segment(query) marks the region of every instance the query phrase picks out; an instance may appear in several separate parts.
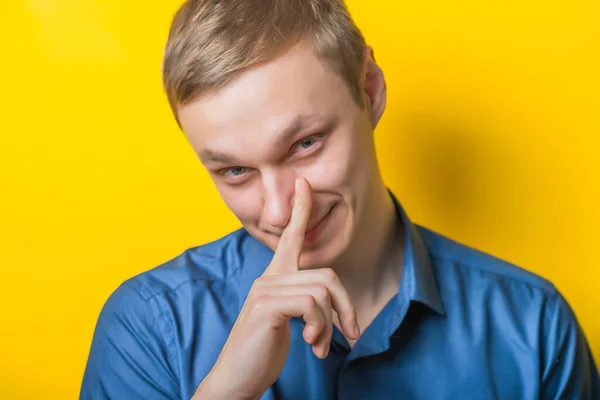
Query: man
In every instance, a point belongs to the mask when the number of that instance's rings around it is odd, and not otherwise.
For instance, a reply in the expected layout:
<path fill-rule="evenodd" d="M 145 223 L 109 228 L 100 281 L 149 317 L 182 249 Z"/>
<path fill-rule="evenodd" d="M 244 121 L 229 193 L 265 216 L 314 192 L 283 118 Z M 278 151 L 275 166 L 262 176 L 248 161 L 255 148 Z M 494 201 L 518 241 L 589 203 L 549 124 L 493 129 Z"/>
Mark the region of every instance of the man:
<path fill-rule="evenodd" d="M 599 378 L 588 345 L 569 306 L 549 281 L 412 224 L 396 198 L 387 190 L 378 167 L 372 132 L 385 110 L 386 92 L 383 74 L 340 0 L 188 0 L 175 16 L 166 48 L 163 70 L 164 85 L 176 119 L 211 176 L 224 201 L 244 227 L 215 242 L 193 248 L 164 265 L 128 280 L 112 294 L 99 317 L 81 392 L 83 399 L 599 399 Z"/>

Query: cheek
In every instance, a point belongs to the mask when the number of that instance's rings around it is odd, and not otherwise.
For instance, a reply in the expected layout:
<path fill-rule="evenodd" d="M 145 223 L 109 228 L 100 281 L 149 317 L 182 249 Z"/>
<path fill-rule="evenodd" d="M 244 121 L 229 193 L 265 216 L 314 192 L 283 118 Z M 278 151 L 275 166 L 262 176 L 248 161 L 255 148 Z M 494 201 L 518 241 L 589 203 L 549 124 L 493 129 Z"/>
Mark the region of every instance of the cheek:
<path fill-rule="evenodd" d="M 357 160 L 352 148 L 345 143 L 336 143 L 335 145 L 331 145 L 323 155 L 318 160 L 302 170 L 300 173 L 307 178 L 315 190 L 322 190 L 329 191 L 337 189 L 342 189 L 351 186 L 354 178 L 358 160 Z"/>
<path fill-rule="evenodd" d="M 233 188 L 217 185 L 217 188 L 223 200 L 227 206 L 244 225 L 254 223 L 259 220 L 261 213 L 261 200 L 257 190 L 253 190 L 251 187 L 237 188 Z"/>

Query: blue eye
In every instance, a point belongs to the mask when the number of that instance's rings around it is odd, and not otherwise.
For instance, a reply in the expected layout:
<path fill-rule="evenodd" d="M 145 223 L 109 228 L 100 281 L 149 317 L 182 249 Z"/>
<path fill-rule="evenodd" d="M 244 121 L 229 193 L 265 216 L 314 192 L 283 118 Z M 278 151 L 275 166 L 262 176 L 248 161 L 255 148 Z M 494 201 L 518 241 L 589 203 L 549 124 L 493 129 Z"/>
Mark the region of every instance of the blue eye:
<path fill-rule="evenodd" d="M 307 138 L 302 140 L 299 144 L 299 146 L 300 146 L 304 149 L 310 148 L 312 146 L 316 143 L 316 138 L 312 137 L 311 138 Z"/>
<path fill-rule="evenodd" d="M 226 172 L 226 174 L 229 173 L 234 176 L 238 176 L 242 175 L 246 172 L 246 168 L 244 167 L 231 167 L 233 168 L 229 168 Z"/>
<path fill-rule="evenodd" d="M 312 135 L 314 136 L 307 137 L 296 143 L 292 153 L 295 153 L 300 151 L 311 150 L 311 151 L 319 147 L 314 145 L 321 144 L 323 137 L 327 135 L 324 134 Z"/>

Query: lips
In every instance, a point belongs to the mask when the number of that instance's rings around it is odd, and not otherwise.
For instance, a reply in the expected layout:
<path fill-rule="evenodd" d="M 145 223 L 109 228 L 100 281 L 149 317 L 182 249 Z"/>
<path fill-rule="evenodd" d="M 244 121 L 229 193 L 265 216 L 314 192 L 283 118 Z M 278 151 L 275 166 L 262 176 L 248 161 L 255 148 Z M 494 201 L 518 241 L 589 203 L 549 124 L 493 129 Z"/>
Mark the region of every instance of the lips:
<path fill-rule="evenodd" d="M 306 231 L 305 236 L 305 242 L 309 242 L 315 239 L 319 234 L 322 230 L 322 229 L 325 225 L 329 216 L 331 215 L 332 211 L 335 207 L 334 205 L 316 224 Z"/>
<path fill-rule="evenodd" d="M 324 216 L 311 226 L 305 232 L 305 242 L 309 242 L 313 240 L 319 233 L 323 229 L 321 228 L 327 224 L 327 220 L 332 213 L 336 206 L 337 205 L 333 205 L 330 209 Z M 270 229 L 264 229 L 260 229 L 267 234 L 272 235 L 280 239 L 282 232 L 276 232 Z"/>
<path fill-rule="evenodd" d="M 306 230 L 306 233 L 309 233 L 318 228 L 321 223 L 330 215 L 331 211 L 331 208 L 321 219 L 317 221 L 317 223 L 313 225 L 313 226 Z"/>

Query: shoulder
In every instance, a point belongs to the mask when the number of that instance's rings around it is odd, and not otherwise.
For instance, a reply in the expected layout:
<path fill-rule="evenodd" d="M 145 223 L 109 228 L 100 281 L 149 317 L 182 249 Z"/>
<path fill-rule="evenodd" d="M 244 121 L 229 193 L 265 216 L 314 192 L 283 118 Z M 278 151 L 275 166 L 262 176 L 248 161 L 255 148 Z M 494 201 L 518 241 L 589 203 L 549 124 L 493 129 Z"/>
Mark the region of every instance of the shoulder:
<path fill-rule="evenodd" d="M 440 292 L 449 320 L 458 322 L 462 330 L 466 319 L 470 320 L 469 329 L 477 331 L 494 341 L 494 346 L 502 351 L 501 360 L 511 359 L 511 350 L 516 363 L 523 364 L 522 354 L 527 348 L 533 351 L 540 357 L 535 359 L 539 365 L 544 398 L 595 398 L 600 392 L 600 382 L 595 364 L 585 337 L 574 313 L 567 301 L 551 282 L 536 274 L 498 258 L 457 242 L 425 228 L 417 226 L 421 238 L 429 254 Z"/>
<path fill-rule="evenodd" d="M 177 337 L 194 333 L 198 323 L 208 318 L 213 318 L 212 323 L 217 314 L 211 310 L 223 310 L 227 307 L 231 315 L 235 314 L 237 302 L 232 302 L 231 292 L 237 290 L 236 278 L 243 262 L 250 235 L 244 230 L 239 230 L 213 242 L 186 250 L 176 257 L 152 269 L 126 280 L 109 296 L 102 308 L 96 326 L 93 342 L 95 358 L 102 359 L 112 351 L 122 355 L 139 352 L 145 348 L 153 350 L 154 354 L 165 353 L 174 365 L 177 355 L 174 344 Z M 228 302 L 222 305 L 218 302 Z"/>
<path fill-rule="evenodd" d="M 171 259 L 154 268 L 144 272 L 125 281 L 121 287 L 127 287 L 139 293 L 142 299 L 147 300 L 158 295 L 176 291 L 191 285 L 201 285 L 230 280 L 236 276 L 242 265 L 251 237 L 249 233 L 243 229 L 239 229 L 215 241 L 191 248 Z"/>
<path fill-rule="evenodd" d="M 494 256 L 466 245 L 462 244 L 440 234 L 418 225 L 417 227 L 433 263 L 436 273 L 443 276 L 447 274 L 456 274 L 460 278 L 473 280 L 481 283 L 485 282 L 500 287 L 510 287 L 514 289 L 520 288 L 525 291 L 533 291 L 546 297 L 554 298 L 560 295 L 554 285 L 546 279 L 530 271 Z"/>
<path fill-rule="evenodd" d="M 202 316 L 196 315 L 203 307 L 227 309 L 234 313 L 237 302 L 232 300 L 237 296 L 237 280 L 248 246 L 250 236 L 245 230 L 241 229 L 215 241 L 189 249 L 161 265 L 126 280 L 110 294 L 102 308 L 97 324 L 97 330 L 106 330 L 115 325 L 129 325 L 134 330 L 144 329 L 168 336 L 165 332 L 172 332 L 174 328 L 181 329 L 192 326 Z M 185 326 L 177 326 L 178 322 Z"/>
<path fill-rule="evenodd" d="M 151 321 L 158 315 L 164 314 L 163 308 L 170 308 L 164 300 L 186 300 L 194 293 L 202 293 L 207 291 L 197 290 L 202 287 L 207 287 L 219 282 L 227 282 L 235 278 L 242 265 L 249 241 L 250 236 L 245 230 L 240 229 L 212 242 L 188 249 L 179 255 L 151 269 L 126 280 L 109 296 L 102 309 L 100 320 L 106 319 L 123 321 L 128 318 L 145 318 Z M 168 301 L 171 305 L 176 303 Z"/>

